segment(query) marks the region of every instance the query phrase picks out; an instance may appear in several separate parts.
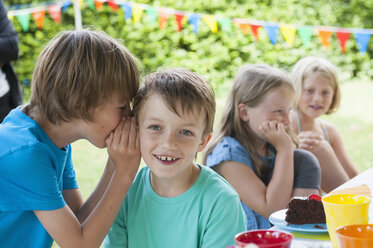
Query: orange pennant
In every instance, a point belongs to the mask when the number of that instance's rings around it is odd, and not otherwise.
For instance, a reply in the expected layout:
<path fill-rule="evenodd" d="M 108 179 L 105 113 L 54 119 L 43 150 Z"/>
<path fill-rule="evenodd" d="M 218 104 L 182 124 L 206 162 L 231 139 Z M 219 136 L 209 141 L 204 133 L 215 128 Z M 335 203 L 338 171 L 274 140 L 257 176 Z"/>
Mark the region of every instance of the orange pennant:
<path fill-rule="evenodd" d="M 244 35 L 248 35 L 249 33 L 249 24 L 245 23 L 236 23 L 236 24 L 240 29 Z"/>
<path fill-rule="evenodd" d="M 318 32 L 318 36 L 320 40 L 322 45 L 327 49 L 329 48 L 332 32 L 327 30 L 320 30 L 319 28 Z"/>
<path fill-rule="evenodd" d="M 32 13 L 34 19 L 36 23 L 38 28 L 41 29 L 43 28 L 45 13 L 47 11 L 43 10 L 40 10 Z"/>
<path fill-rule="evenodd" d="M 339 31 L 335 33 L 337 34 L 336 35 L 339 41 L 340 46 L 341 48 L 341 52 L 344 53 L 345 53 L 346 47 L 346 43 L 348 40 L 350 36 L 350 33 L 348 32 Z"/>
<path fill-rule="evenodd" d="M 163 10 L 160 10 L 159 13 L 159 21 L 160 29 L 164 29 L 168 21 L 170 15 L 167 11 Z"/>
<path fill-rule="evenodd" d="M 49 14 L 54 21 L 59 24 L 61 23 L 61 6 L 57 4 L 52 4 L 54 5 L 49 5 L 47 9 Z"/>
<path fill-rule="evenodd" d="M 182 22 L 184 17 L 185 17 L 184 15 L 180 14 L 175 14 L 175 19 L 177 24 L 178 30 L 180 33 L 181 31 L 183 26 L 183 22 Z"/>
<path fill-rule="evenodd" d="M 102 10 L 103 2 L 104 1 L 98 0 L 94 0 L 94 3 L 96 7 L 96 9 L 100 10 L 101 8 Z"/>

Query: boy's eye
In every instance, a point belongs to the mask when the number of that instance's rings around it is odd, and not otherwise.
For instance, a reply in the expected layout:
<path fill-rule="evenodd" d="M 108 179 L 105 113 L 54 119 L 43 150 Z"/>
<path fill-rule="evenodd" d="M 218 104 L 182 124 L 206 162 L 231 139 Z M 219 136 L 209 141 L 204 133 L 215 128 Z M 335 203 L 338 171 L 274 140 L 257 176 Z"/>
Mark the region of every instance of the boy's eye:
<path fill-rule="evenodd" d="M 327 96 L 331 93 L 328 91 L 323 91 L 322 94 L 325 96 Z"/>
<path fill-rule="evenodd" d="M 182 129 L 181 134 L 189 136 L 192 135 L 192 132 L 191 132 L 187 130 L 183 130 Z"/>
<path fill-rule="evenodd" d="M 306 89 L 305 91 L 310 94 L 311 94 L 315 91 L 312 89 Z"/>
<path fill-rule="evenodd" d="M 149 126 L 150 131 L 151 130 L 156 130 L 154 131 L 159 130 L 160 130 L 160 126 L 156 125 L 153 125 Z"/>

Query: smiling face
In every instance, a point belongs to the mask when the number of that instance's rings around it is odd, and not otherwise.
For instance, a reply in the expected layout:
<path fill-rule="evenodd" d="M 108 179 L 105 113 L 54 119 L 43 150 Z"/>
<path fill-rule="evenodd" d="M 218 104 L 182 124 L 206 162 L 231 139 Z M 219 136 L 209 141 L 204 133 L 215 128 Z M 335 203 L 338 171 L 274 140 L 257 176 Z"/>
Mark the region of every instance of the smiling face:
<path fill-rule="evenodd" d="M 157 93 L 149 96 L 140 110 L 138 116 L 141 154 L 148 167 L 150 168 L 153 177 L 157 179 L 179 180 L 185 180 L 184 178 L 189 176 L 194 166 L 193 161 L 197 152 L 201 152 L 208 140 L 209 135 L 203 135 L 205 124 L 203 112 L 198 114 L 197 109 L 193 112 L 183 112 L 178 105 L 180 116 L 175 113 L 167 106 L 162 98 Z"/>
<path fill-rule="evenodd" d="M 129 116 L 130 112 L 130 107 L 128 103 L 123 103 L 115 93 L 111 98 L 104 103 L 95 108 L 91 110 L 92 116 L 94 120 L 91 122 L 85 122 L 84 129 L 83 127 L 84 132 L 83 136 L 91 143 L 97 147 L 102 148 L 106 147 L 105 139 L 107 139 L 111 132 L 113 132 L 118 125 L 123 116 Z"/>
<path fill-rule="evenodd" d="M 311 118 L 316 118 L 326 113 L 329 109 L 333 101 L 334 91 L 328 78 L 318 73 L 312 73 L 304 80 L 303 85 L 301 96 L 298 103 L 298 108 L 303 114 L 308 116 Z"/>
<path fill-rule="evenodd" d="M 265 141 L 265 139 L 259 130 L 259 126 L 265 121 L 277 121 L 283 123 L 286 128 L 290 126 L 289 111 L 293 108 L 294 94 L 289 88 L 283 86 L 279 86 L 271 90 L 265 95 L 263 100 L 258 106 L 254 107 L 249 107 L 245 105 L 246 110 L 244 110 L 240 116 L 243 121 L 248 122 L 249 127 L 257 136 L 260 140 Z"/>

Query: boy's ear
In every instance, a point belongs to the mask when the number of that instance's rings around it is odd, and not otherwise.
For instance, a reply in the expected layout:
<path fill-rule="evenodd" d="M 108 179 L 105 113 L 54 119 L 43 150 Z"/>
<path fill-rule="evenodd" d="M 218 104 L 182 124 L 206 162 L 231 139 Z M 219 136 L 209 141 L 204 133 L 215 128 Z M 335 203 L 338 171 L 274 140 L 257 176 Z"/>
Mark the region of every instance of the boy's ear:
<path fill-rule="evenodd" d="M 238 113 L 240 118 L 245 122 L 249 121 L 249 115 L 248 106 L 246 104 L 242 103 L 241 103 L 237 106 L 238 110 Z"/>
<path fill-rule="evenodd" d="M 212 136 L 212 133 L 210 133 L 208 134 L 203 136 L 201 142 L 198 147 L 198 151 L 196 152 L 201 152 L 206 146 L 210 140 Z"/>

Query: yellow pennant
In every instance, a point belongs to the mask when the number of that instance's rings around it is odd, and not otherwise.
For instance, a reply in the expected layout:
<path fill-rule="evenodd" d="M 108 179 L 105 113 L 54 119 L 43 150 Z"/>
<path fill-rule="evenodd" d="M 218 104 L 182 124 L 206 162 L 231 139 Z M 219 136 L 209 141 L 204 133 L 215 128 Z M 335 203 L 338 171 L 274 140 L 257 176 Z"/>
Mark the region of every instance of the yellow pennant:
<path fill-rule="evenodd" d="M 134 23 L 138 23 L 141 19 L 142 14 L 144 9 L 142 8 L 138 5 L 134 4 L 133 7 L 132 13 L 133 15 Z"/>
<path fill-rule="evenodd" d="M 8 15 L 8 19 L 12 22 L 13 22 L 13 18 L 14 16 L 8 12 L 7 17 Z"/>
<path fill-rule="evenodd" d="M 285 40 L 288 44 L 293 45 L 296 29 L 294 26 L 290 25 L 281 25 L 280 28 L 280 30 Z"/>
<path fill-rule="evenodd" d="M 207 24 L 213 33 L 216 33 L 217 31 L 217 23 L 216 18 L 212 15 L 204 15 L 203 17 L 202 15 L 202 20 Z"/>

